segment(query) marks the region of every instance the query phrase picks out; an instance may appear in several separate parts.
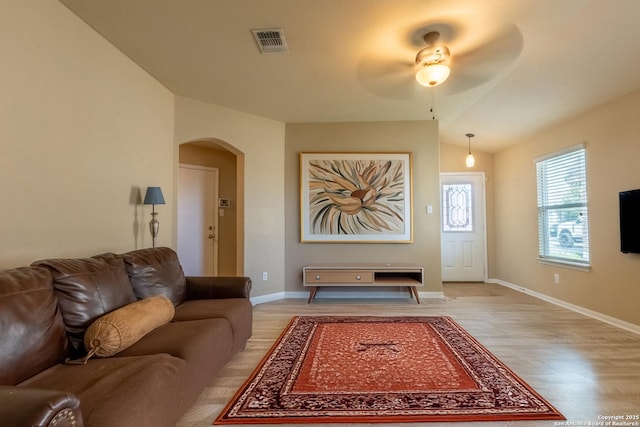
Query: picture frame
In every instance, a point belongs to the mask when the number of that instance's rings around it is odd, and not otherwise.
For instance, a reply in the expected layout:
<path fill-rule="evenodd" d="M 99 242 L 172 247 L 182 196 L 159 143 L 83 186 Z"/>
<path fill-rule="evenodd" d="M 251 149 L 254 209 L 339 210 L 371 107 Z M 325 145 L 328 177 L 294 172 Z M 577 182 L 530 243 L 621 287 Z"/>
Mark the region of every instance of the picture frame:
<path fill-rule="evenodd" d="M 321 242 L 326 243 L 413 243 L 413 216 L 412 153 L 402 152 L 300 152 L 300 206 L 301 243 Z"/>

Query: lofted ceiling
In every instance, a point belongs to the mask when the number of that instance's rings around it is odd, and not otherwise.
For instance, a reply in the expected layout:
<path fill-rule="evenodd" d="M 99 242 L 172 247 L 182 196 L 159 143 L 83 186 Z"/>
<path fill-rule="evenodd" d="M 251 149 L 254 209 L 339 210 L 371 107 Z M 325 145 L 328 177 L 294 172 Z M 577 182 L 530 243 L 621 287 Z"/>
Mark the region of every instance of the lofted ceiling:
<path fill-rule="evenodd" d="M 175 94 L 286 123 L 309 122 L 419 120 L 439 119 L 442 142 L 466 146 L 466 133 L 475 132 L 474 147 L 489 152 L 498 151 L 542 129 L 550 127 L 640 88 L 640 0 L 631 0 L 60 0 L 63 4 Z M 415 81 L 415 54 L 425 46 L 423 35 L 432 30 L 440 31 L 442 41 L 451 50 L 452 68 L 450 79 L 435 88 L 424 88 Z M 289 53 L 261 55 L 251 29 L 282 28 Z"/>

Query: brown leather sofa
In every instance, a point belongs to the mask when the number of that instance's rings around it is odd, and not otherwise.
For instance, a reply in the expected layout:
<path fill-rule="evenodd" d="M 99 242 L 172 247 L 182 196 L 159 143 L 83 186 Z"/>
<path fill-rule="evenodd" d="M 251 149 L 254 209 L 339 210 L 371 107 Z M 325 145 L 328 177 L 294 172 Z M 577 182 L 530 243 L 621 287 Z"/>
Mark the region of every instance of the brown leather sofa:
<path fill-rule="evenodd" d="M 138 250 L 119 255 L 105 254 L 83 259 L 53 259 L 38 261 L 30 266 L 0 272 L 0 426 L 63 426 L 116 427 L 173 426 L 228 360 L 244 347 L 252 332 L 252 308 L 249 298 L 251 280 L 245 277 L 185 277 L 175 252 L 167 247 Z M 91 358 L 84 364 L 68 363 L 86 354 L 82 337 L 87 328 L 101 316 L 144 298 L 161 294 L 170 299 L 176 309 L 173 320 L 157 328 L 126 349 L 110 357 Z"/>

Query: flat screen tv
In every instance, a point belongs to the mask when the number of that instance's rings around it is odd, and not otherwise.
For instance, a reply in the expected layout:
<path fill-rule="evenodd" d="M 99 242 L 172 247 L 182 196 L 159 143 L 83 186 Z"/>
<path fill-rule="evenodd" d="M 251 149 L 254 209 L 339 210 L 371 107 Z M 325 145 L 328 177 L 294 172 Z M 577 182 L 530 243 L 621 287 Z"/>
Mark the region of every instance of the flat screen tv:
<path fill-rule="evenodd" d="M 640 253 L 640 189 L 625 191 L 619 193 L 620 213 L 620 229 L 621 251 L 624 253 Z"/>

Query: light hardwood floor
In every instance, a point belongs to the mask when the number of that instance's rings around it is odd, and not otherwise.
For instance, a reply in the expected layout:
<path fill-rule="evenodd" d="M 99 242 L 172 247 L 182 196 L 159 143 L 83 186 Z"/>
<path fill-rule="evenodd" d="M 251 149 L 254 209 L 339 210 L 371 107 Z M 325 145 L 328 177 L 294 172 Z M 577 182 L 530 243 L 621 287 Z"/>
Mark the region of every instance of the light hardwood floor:
<path fill-rule="evenodd" d="M 335 300 L 323 299 L 321 293 L 313 304 L 307 304 L 305 300 L 289 299 L 254 306 L 254 330 L 245 350 L 235 356 L 224 368 L 177 425 L 177 427 L 200 427 L 209 426 L 225 404 L 248 377 L 294 315 L 445 315 L 451 317 L 566 416 L 567 421 L 564 425 L 607 425 L 602 416 L 640 416 L 640 336 L 496 284 L 466 283 L 449 283 L 444 286 L 446 300 L 425 300 L 419 305 L 413 300 Z M 472 427 L 497 426 L 549 426 L 562 425 L 557 421 L 521 421 L 517 422 L 473 422 Z M 427 425 L 462 426 L 470 423 L 430 423 Z M 640 425 L 640 418 L 631 421 Z M 399 426 L 407 426 L 412 424 L 393 424 Z"/>

